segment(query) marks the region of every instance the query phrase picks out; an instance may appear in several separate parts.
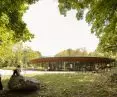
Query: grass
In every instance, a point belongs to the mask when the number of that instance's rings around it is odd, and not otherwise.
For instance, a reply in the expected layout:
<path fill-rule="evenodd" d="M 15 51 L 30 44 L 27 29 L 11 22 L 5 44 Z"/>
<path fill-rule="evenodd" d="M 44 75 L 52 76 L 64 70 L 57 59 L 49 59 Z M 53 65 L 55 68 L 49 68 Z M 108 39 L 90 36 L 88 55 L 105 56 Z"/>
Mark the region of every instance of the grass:
<path fill-rule="evenodd" d="M 87 90 L 87 86 L 91 83 L 92 83 L 93 76 L 89 76 L 86 74 L 54 74 L 52 75 L 44 75 L 44 76 L 42 75 L 38 77 L 39 76 L 35 76 L 38 80 L 39 78 L 41 82 L 44 82 L 44 86 L 45 84 L 47 88 L 46 89 L 44 93 L 43 94 L 43 89 L 40 93 L 41 96 L 52 97 L 74 97 L 72 96 L 76 97 L 74 96 L 78 97 L 78 95 L 79 95 L 83 92 L 81 91 Z"/>
<path fill-rule="evenodd" d="M 10 93 L 10 96 L 6 95 L 7 96 L 0 96 L 1 97 L 117 97 L 117 84 L 113 83 L 109 83 L 107 74 L 106 73 L 104 74 L 88 73 L 84 73 L 78 72 L 80 73 L 70 74 L 53 74 L 35 75 L 24 75 L 27 76 L 32 77 L 37 79 L 39 80 L 41 84 L 41 88 L 40 90 L 33 93 L 26 94 Z M 7 76 L 3 78 L 3 83 L 4 87 L 7 87 L 8 79 L 11 77 Z"/>

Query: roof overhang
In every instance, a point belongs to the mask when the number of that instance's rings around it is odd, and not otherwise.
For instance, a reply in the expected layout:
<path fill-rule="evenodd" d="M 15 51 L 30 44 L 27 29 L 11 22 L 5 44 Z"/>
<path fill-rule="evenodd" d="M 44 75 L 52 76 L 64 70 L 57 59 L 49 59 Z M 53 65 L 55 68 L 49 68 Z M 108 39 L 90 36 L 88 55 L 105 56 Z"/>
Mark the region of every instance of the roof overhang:
<path fill-rule="evenodd" d="M 110 63 L 116 61 L 114 59 L 102 57 L 46 57 L 44 58 L 39 58 L 31 60 L 30 61 L 29 63 L 34 63 L 34 64 L 38 63 L 51 62 L 78 62 L 87 63 L 85 62 L 90 63 Z"/>

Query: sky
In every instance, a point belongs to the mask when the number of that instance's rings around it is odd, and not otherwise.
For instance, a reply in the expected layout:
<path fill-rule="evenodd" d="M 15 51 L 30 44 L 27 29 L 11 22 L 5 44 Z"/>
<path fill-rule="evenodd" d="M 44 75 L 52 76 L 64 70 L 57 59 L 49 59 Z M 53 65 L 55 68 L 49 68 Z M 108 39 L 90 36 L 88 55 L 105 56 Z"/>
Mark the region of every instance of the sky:
<path fill-rule="evenodd" d="M 91 27 L 84 21 L 86 20 L 77 21 L 77 20 L 75 16 L 75 11 L 73 10 L 68 12 L 67 16 L 65 18 L 64 16 L 60 14 L 58 7 L 58 2 L 55 0 L 38 0 L 40 1 L 35 4 L 31 5 L 23 17 L 24 22 L 26 23 L 29 30 L 29 31 L 35 35 L 35 38 L 30 41 L 32 42 L 26 42 L 25 44 L 33 49 L 33 50 L 40 51 L 43 56 L 53 56 L 59 52 L 69 48 L 74 50 L 80 48 L 85 48 L 90 52 L 95 50 L 97 46 L 99 41 L 94 34 L 91 34 L 90 29 Z"/>

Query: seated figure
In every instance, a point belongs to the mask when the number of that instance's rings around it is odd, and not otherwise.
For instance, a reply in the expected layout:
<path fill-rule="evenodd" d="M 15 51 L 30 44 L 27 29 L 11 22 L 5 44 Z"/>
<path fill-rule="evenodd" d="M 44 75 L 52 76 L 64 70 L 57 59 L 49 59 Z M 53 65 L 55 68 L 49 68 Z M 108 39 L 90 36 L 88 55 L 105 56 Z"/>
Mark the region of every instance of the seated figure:
<path fill-rule="evenodd" d="M 19 64 L 17 67 L 13 72 L 13 76 L 20 76 L 21 68 L 21 66 Z"/>

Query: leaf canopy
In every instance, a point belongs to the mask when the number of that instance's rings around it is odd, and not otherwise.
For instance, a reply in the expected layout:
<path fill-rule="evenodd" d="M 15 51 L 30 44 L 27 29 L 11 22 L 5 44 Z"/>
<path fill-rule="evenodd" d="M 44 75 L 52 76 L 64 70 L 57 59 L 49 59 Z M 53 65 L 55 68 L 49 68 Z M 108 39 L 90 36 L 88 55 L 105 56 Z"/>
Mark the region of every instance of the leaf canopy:
<path fill-rule="evenodd" d="M 88 9 L 88 13 L 87 11 L 85 18 L 87 20 L 85 21 L 93 27 L 91 27 L 91 31 L 93 34 L 94 32 L 96 36 L 100 39 L 99 48 L 104 51 L 110 51 L 115 52 L 117 49 L 117 0 L 59 0 L 59 5 L 58 5 L 59 7 L 60 13 L 66 16 L 67 11 L 71 10 L 72 9 L 76 10 L 77 11 L 76 16 L 76 17 L 78 20 L 83 19 L 84 12 Z"/>
<path fill-rule="evenodd" d="M 34 35 L 30 33 L 22 19 L 23 14 L 25 13 L 29 6 L 29 5 L 34 3 L 39 0 L 0 0 L 0 37 L 1 35 L 0 40 L 4 42 L 5 42 L 5 39 L 10 40 L 10 39 L 14 42 L 25 41 L 29 40 L 34 37 Z M 5 37 L 4 34 L 7 34 Z M 4 39 L 2 38 L 3 36 L 4 38 Z M 6 37 L 7 35 L 7 39 Z"/>

